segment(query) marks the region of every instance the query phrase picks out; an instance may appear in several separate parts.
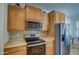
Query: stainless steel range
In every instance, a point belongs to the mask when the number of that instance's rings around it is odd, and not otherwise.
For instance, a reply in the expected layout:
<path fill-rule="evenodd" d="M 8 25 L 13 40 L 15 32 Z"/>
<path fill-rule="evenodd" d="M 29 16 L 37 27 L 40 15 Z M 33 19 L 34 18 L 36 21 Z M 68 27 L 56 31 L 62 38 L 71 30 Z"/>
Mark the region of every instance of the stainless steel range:
<path fill-rule="evenodd" d="M 45 42 L 45 41 L 41 39 L 40 39 L 37 37 L 32 37 L 28 38 L 25 38 L 26 41 L 28 45 L 28 47 L 41 45 L 46 43 Z"/>
<path fill-rule="evenodd" d="M 46 46 L 45 41 L 41 39 L 37 36 L 34 35 L 36 34 L 33 34 L 25 38 L 25 40 L 27 43 L 27 54 L 30 55 L 45 55 L 46 53 Z"/>

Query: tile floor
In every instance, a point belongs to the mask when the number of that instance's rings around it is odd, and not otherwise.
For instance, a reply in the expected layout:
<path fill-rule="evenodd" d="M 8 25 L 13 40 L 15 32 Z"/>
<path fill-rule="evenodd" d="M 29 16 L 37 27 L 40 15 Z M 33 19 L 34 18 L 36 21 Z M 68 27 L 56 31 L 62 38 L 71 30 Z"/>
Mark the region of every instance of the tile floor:
<path fill-rule="evenodd" d="M 79 44 L 74 44 L 73 46 L 72 44 L 70 51 L 70 55 L 79 55 Z"/>

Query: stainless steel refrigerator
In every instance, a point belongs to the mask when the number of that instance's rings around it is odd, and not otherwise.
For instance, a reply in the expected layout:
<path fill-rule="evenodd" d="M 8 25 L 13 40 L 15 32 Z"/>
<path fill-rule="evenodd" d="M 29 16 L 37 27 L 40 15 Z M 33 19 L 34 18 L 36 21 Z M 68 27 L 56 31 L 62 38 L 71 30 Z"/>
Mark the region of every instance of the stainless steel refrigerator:
<path fill-rule="evenodd" d="M 65 55 L 71 54 L 70 53 L 70 39 L 71 41 L 70 34 L 70 24 L 66 24 L 66 28 L 65 39 Z"/>
<path fill-rule="evenodd" d="M 68 50 L 70 46 L 68 36 L 67 38 L 66 32 L 67 34 L 66 28 L 64 23 L 55 23 L 55 55 L 65 55 L 69 54 L 69 50 Z"/>

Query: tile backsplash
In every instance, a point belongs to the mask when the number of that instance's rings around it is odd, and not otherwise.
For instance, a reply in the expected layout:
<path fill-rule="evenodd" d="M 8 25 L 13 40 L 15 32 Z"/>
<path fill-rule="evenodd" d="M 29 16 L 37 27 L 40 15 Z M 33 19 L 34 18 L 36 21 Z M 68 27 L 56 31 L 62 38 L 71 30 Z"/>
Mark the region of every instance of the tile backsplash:
<path fill-rule="evenodd" d="M 9 32 L 9 38 L 14 38 L 12 39 L 17 38 L 23 38 L 25 33 L 24 31 L 16 31 L 14 32 Z"/>
<path fill-rule="evenodd" d="M 30 30 L 32 31 L 21 31 L 9 32 L 9 38 L 14 38 L 12 39 L 20 38 L 24 38 L 26 34 L 27 36 L 33 34 L 40 36 L 40 31 L 34 31 Z"/>

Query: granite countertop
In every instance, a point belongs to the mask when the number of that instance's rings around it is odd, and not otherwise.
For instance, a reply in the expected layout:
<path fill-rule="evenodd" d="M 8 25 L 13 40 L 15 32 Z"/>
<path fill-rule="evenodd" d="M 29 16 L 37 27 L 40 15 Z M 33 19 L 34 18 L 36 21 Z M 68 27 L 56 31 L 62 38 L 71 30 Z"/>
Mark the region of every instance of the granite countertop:
<path fill-rule="evenodd" d="M 10 38 L 6 44 L 5 43 L 4 48 L 8 48 L 15 47 L 23 45 L 27 45 L 27 41 L 26 43 L 25 38 Z M 42 39 L 46 41 L 47 42 L 49 42 L 55 39 L 52 37 L 40 37 L 40 39 Z"/>
<path fill-rule="evenodd" d="M 6 44 L 5 43 L 4 48 L 9 48 L 19 46 L 23 45 L 27 45 L 27 44 L 24 38 L 15 38 L 17 39 L 10 38 Z"/>
<path fill-rule="evenodd" d="M 54 40 L 54 38 L 52 37 L 40 37 L 40 39 L 42 39 L 48 42 Z"/>

